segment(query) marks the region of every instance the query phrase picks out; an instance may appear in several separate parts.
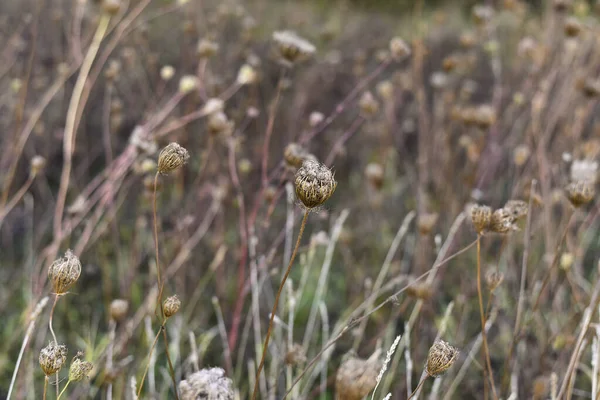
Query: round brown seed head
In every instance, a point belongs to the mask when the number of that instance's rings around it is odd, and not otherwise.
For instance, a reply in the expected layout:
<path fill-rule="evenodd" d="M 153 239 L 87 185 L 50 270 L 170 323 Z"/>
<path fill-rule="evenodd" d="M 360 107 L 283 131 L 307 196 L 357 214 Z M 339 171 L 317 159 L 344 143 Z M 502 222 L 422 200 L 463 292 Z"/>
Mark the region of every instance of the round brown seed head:
<path fill-rule="evenodd" d="M 510 212 L 504 208 L 501 208 L 494 211 L 492 215 L 491 221 L 489 229 L 493 232 L 498 233 L 507 233 L 513 230 L 517 230 L 517 228 L 514 224 L 515 220 Z"/>
<path fill-rule="evenodd" d="M 297 168 L 301 168 L 302 164 L 307 157 L 308 153 L 302 146 L 296 143 L 290 143 L 285 147 L 284 152 L 284 159 L 288 165 Z"/>
<path fill-rule="evenodd" d="M 582 26 L 580 22 L 574 17 L 570 17 L 565 20 L 564 27 L 564 32 L 566 36 L 571 37 L 577 37 L 580 33 L 582 30 Z"/>
<path fill-rule="evenodd" d="M 289 348 L 285 356 L 285 364 L 293 366 L 306 362 L 307 358 L 306 357 L 306 353 L 304 349 L 300 344 L 294 343 L 291 348 Z"/>
<path fill-rule="evenodd" d="M 71 250 L 67 250 L 64 256 L 54 261 L 50 266 L 48 272 L 48 276 L 52 284 L 54 292 L 55 293 L 60 295 L 66 293 L 76 282 L 80 276 L 82 267 L 80 261 L 77 256 L 73 254 Z"/>
<path fill-rule="evenodd" d="M 127 314 L 128 309 L 129 305 L 127 301 L 122 299 L 116 299 L 111 302 L 110 307 L 110 316 L 113 320 L 118 322 L 124 319 Z"/>
<path fill-rule="evenodd" d="M 408 296 L 416 298 L 422 300 L 426 300 L 430 299 L 433 295 L 433 289 L 432 285 L 426 282 L 415 282 L 408 286 L 406 290 Z"/>
<path fill-rule="evenodd" d="M 429 376 L 434 377 L 438 376 L 442 374 L 453 365 L 459 353 L 458 349 L 450 345 L 446 342 L 442 340 L 437 340 L 432 346 L 429 351 L 427 359 L 426 371 Z"/>
<path fill-rule="evenodd" d="M 569 184 L 566 188 L 566 193 L 567 197 L 573 206 L 578 208 L 590 202 L 594 198 L 595 194 L 595 188 L 593 184 L 589 182 L 583 181 L 577 181 Z"/>
<path fill-rule="evenodd" d="M 295 190 L 297 196 L 307 209 L 311 209 L 321 205 L 332 196 L 336 188 L 337 183 L 331 170 L 324 165 L 313 159 L 309 159 L 304 161 L 302 165 L 295 174 Z"/>
<path fill-rule="evenodd" d="M 298 36 L 295 32 L 289 31 L 278 31 L 273 33 L 273 39 L 274 41 L 280 56 L 283 62 L 290 66 L 296 62 L 308 58 L 314 54 L 317 48 L 313 44 Z"/>
<path fill-rule="evenodd" d="M 39 360 L 40 365 L 46 376 L 50 376 L 60 371 L 66 360 L 67 352 L 67 347 L 64 345 L 59 345 L 52 341 L 48 346 L 44 348 L 40 351 Z"/>
<path fill-rule="evenodd" d="M 343 360 L 336 374 L 336 394 L 338 399 L 357 400 L 363 399 L 376 385 L 377 381 L 377 377 L 383 362 L 379 359 L 370 359 L 366 360 L 357 357 L 352 354 L 344 356 Z"/>
<path fill-rule="evenodd" d="M 501 272 L 493 270 L 489 270 L 486 274 L 485 278 L 487 287 L 490 292 L 494 291 L 503 281 L 504 279 L 504 274 Z"/>
<path fill-rule="evenodd" d="M 163 148 L 159 154 L 158 161 L 158 172 L 161 174 L 167 174 L 178 169 L 182 166 L 188 161 L 189 157 L 188 151 L 177 143 L 173 142 Z"/>
<path fill-rule="evenodd" d="M 192 374 L 179 383 L 180 400 L 187 400 L 207 399 L 212 400 L 233 400 L 235 394 L 232 380 L 226 376 L 223 369 L 217 367 L 215 368 L 206 368 Z"/>
<path fill-rule="evenodd" d="M 385 173 L 384 168 L 380 163 L 373 162 L 368 164 L 365 169 L 365 175 L 367 179 L 375 188 L 379 189 L 383 186 Z"/>
<path fill-rule="evenodd" d="M 424 214 L 419 214 L 417 223 L 420 233 L 424 235 L 430 234 L 434 227 L 437 222 L 439 215 L 438 213 L 422 213 Z"/>
<path fill-rule="evenodd" d="M 503 207 L 508 213 L 510 215 L 516 220 L 517 220 L 527 215 L 528 211 L 528 203 L 524 201 L 520 200 L 509 200 Z"/>
<path fill-rule="evenodd" d="M 378 102 L 370 91 L 364 92 L 359 101 L 359 107 L 362 114 L 366 117 L 370 117 L 374 115 L 378 112 L 379 108 L 379 104 Z"/>
<path fill-rule="evenodd" d="M 115 15 L 120 11 L 121 5 L 121 1 L 119 0 L 103 0 L 102 5 L 102 7 L 103 11 L 110 15 Z"/>
<path fill-rule="evenodd" d="M 33 176 L 37 175 L 40 172 L 45 168 L 46 164 L 46 160 L 43 156 L 36 155 L 31 159 L 30 164 L 30 174 Z"/>
<path fill-rule="evenodd" d="M 411 51 L 409 46 L 407 44 L 401 37 L 395 37 L 390 40 L 389 46 L 390 54 L 394 60 L 399 61 L 410 55 Z"/>
<path fill-rule="evenodd" d="M 491 222 L 492 214 L 492 210 L 490 207 L 482 205 L 473 205 L 471 209 L 471 219 L 477 233 L 481 234 L 482 233 L 489 229 Z"/>
<path fill-rule="evenodd" d="M 93 363 L 86 361 L 81 361 L 80 357 L 84 354 L 78 353 L 76 357 L 73 359 L 69 369 L 69 381 L 76 382 L 83 381 L 81 380 L 86 379 L 93 368 Z"/>
<path fill-rule="evenodd" d="M 164 302 L 163 305 L 164 314 L 166 318 L 168 318 L 176 314 L 181 306 L 181 302 L 177 296 L 178 295 L 176 295 L 168 297 Z"/>

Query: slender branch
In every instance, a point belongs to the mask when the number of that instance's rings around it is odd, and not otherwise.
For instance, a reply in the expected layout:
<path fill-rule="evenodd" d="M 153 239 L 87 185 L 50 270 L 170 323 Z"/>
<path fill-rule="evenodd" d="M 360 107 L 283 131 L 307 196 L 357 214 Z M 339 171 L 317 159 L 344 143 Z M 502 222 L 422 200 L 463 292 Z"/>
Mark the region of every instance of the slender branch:
<path fill-rule="evenodd" d="M 166 323 L 166 319 L 163 323 L 162 332 L 163 339 L 165 344 L 165 351 L 167 358 L 168 363 L 170 372 L 170 374 L 174 387 L 175 396 L 176 400 L 180 400 L 179 399 L 176 380 L 175 376 L 175 372 L 173 366 L 168 346 L 168 339 L 166 333 L 166 329 L 164 328 Z"/>
<path fill-rule="evenodd" d="M 417 393 L 428 377 L 428 375 L 427 375 L 422 379 L 421 380 L 418 385 L 412 393 L 407 399 L 408 400 L 409 400 Z"/>
<path fill-rule="evenodd" d="M 164 329 L 164 325 L 161 325 L 161 326 L 155 337 L 149 352 L 148 357 L 148 361 L 141 379 L 140 384 L 138 389 L 137 398 L 140 398 L 141 393 L 144 383 L 147 374 L 149 369 L 150 363 L 150 359 L 155 348 L 160 335 L 160 331 Z"/>
<path fill-rule="evenodd" d="M 268 328 L 263 348 L 261 360 L 257 372 L 252 396 L 252 400 L 255 400 L 257 395 L 259 378 L 264 365 L 270 337 L 274 319 L 278 306 L 279 299 L 283 288 L 289 274 L 298 250 L 308 217 L 310 210 L 306 208 L 300 227 L 300 231 L 285 274 L 280 284 L 271 314 Z"/>

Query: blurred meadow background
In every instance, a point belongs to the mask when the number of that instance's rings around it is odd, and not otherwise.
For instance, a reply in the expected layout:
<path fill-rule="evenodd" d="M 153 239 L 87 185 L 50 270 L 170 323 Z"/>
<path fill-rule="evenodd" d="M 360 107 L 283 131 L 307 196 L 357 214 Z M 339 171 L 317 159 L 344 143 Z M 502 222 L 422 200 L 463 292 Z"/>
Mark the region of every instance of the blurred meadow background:
<path fill-rule="evenodd" d="M 600 399 L 600 271 L 599 210 L 595 197 L 600 146 L 600 4 L 586 0 L 403 1 L 381 0 L 1 0 L 0 13 L 0 398 L 18 399 L 284 399 Z M 289 278 L 282 282 L 291 258 Z"/>

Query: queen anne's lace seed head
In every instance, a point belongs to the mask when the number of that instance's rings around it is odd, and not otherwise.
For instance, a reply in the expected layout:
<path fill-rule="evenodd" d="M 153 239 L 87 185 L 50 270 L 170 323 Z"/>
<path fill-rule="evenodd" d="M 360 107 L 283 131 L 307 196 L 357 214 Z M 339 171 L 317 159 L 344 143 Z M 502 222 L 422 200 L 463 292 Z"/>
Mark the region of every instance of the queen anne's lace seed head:
<path fill-rule="evenodd" d="M 167 174 L 178 169 L 182 166 L 187 162 L 189 158 L 189 154 L 187 150 L 177 143 L 173 142 L 163 148 L 159 154 L 158 161 L 158 172 L 161 174 Z"/>
<path fill-rule="evenodd" d="M 492 215 L 492 210 L 489 206 L 481 205 L 476 204 L 471 207 L 470 211 L 472 223 L 477 233 L 481 234 L 488 230 L 490 226 Z"/>
<path fill-rule="evenodd" d="M 295 189 L 298 199 L 303 203 L 306 208 L 311 209 L 321 205 L 332 196 L 336 188 L 337 183 L 331 170 L 324 165 L 313 159 L 308 159 L 303 162 L 301 169 L 300 167 L 295 175 Z"/>
<path fill-rule="evenodd" d="M 297 62 L 308 58 L 314 54 L 317 48 L 313 44 L 297 35 L 295 32 L 286 30 L 287 31 L 278 31 L 273 33 L 273 39 L 277 47 L 281 60 L 286 64 L 290 66 Z"/>
<path fill-rule="evenodd" d="M 40 351 L 39 360 L 40 365 L 46 376 L 50 376 L 60 371 L 66 360 L 67 352 L 67 347 L 64 345 L 59 345 L 52 341 L 48 346 L 44 348 Z"/>
<path fill-rule="evenodd" d="M 566 193 L 567 197 L 573 206 L 578 208 L 590 202 L 594 198 L 595 194 L 595 188 L 593 184 L 589 182 L 583 181 L 575 181 L 566 186 Z"/>
<path fill-rule="evenodd" d="M 48 276 L 52 284 L 54 292 L 59 295 L 66 293 L 76 282 L 79 278 L 81 273 L 81 264 L 78 258 L 71 250 L 67 250 L 63 257 L 54 261 L 50 266 L 48 272 Z"/>
<path fill-rule="evenodd" d="M 429 376 L 435 377 L 442 374 L 454 364 L 459 354 L 458 349 L 450 345 L 446 342 L 442 340 L 437 340 L 432 346 L 429 351 L 427 360 L 426 371 Z"/>
<path fill-rule="evenodd" d="M 168 297 L 164 302 L 163 305 L 164 314 L 166 318 L 168 318 L 176 314 L 181 306 L 181 302 L 178 297 L 176 295 Z"/>

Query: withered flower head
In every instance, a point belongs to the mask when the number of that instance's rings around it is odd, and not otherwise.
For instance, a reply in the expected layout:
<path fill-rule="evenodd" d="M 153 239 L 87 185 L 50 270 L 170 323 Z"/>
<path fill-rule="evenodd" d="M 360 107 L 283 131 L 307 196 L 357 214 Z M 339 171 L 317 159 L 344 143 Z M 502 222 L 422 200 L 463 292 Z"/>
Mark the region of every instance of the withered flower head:
<path fill-rule="evenodd" d="M 288 165 L 296 168 L 300 168 L 305 160 L 312 156 L 300 145 L 296 143 L 289 143 L 284 150 L 284 159 Z"/>
<path fill-rule="evenodd" d="M 182 166 L 188 161 L 189 157 L 188 151 L 176 142 L 172 142 L 162 149 L 159 154 L 158 161 L 158 172 L 161 174 L 168 174 L 178 169 Z"/>
<path fill-rule="evenodd" d="M 442 374 L 453 365 L 457 358 L 459 353 L 458 349 L 450 345 L 446 342 L 442 340 L 437 340 L 432 346 L 429 351 L 427 359 L 426 371 L 429 376 L 434 377 L 438 376 Z"/>
<path fill-rule="evenodd" d="M 309 159 L 304 161 L 301 168 L 299 168 L 295 175 L 295 189 L 298 199 L 303 203 L 306 208 L 311 209 L 321 205 L 332 196 L 336 188 L 337 183 L 331 170 L 324 165 L 315 160 Z"/>
<path fill-rule="evenodd" d="M 564 32 L 566 36 L 571 37 L 575 37 L 579 35 L 582 30 L 582 26 L 580 22 L 574 17 L 569 17 L 565 20 L 564 27 Z"/>
<path fill-rule="evenodd" d="M 195 400 L 199 399 L 216 400 L 234 400 L 234 392 L 232 380 L 226 376 L 224 370 L 216 367 L 203 369 L 190 375 L 179 383 L 180 400 Z"/>
<path fill-rule="evenodd" d="M 208 58 L 214 55 L 218 52 L 219 48 L 219 44 L 209 39 L 204 38 L 198 41 L 196 52 L 200 58 Z"/>
<path fill-rule="evenodd" d="M 89 374 L 93 368 L 93 363 L 86 361 L 81 361 L 80 357 L 84 354 L 80 352 L 76 356 L 72 361 L 69 370 L 69 381 L 76 382 L 82 381 L 83 379 L 88 378 Z"/>
<path fill-rule="evenodd" d="M 595 188 L 593 184 L 589 182 L 583 181 L 575 181 L 567 185 L 566 189 L 566 193 L 567 197 L 573 206 L 577 208 L 590 202 L 594 198 L 595 194 Z"/>
<path fill-rule="evenodd" d="M 346 354 L 342 360 L 342 362 L 336 374 L 336 394 L 338 399 L 357 400 L 362 400 L 367 394 L 373 390 L 376 385 L 378 375 L 384 361 L 377 357 L 372 357 L 366 360 L 357 357 L 353 354 Z"/>
<path fill-rule="evenodd" d="M 317 48 L 313 44 L 302 38 L 292 31 L 287 30 L 285 31 L 277 31 L 273 33 L 273 39 L 277 47 L 280 56 L 282 60 L 286 65 L 291 66 L 297 62 L 308 58 L 314 54 Z"/>
<path fill-rule="evenodd" d="M 503 207 L 508 213 L 510 215 L 516 220 L 517 220 L 527 215 L 528 211 L 528 203 L 524 201 L 520 200 L 509 200 Z"/>
<path fill-rule="evenodd" d="M 395 37 L 390 40 L 389 46 L 390 54 L 394 60 L 399 61 L 410 55 L 411 51 L 409 46 L 407 44 L 401 37 Z"/>
<path fill-rule="evenodd" d="M 129 305 L 127 301 L 122 299 L 116 299 L 111 302 L 110 307 L 110 317 L 115 321 L 121 321 L 127 314 L 128 309 Z"/>
<path fill-rule="evenodd" d="M 306 362 L 306 353 L 303 347 L 299 343 L 294 343 L 291 348 L 289 348 L 285 356 L 285 364 L 294 366 Z"/>
<path fill-rule="evenodd" d="M 486 274 L 485 278 L 487 287 L 490 292 L 494 291 L 503 281 L 504 279 L 504 274 L 501 272 L 494 270 L 489 270 Z"/>
<path fill-rule="evenodd" d="M 379 108 L 379 104 L 378 102 L 370 91 L 365 91 L 359 100 L 359 107 L 362 114 L 366 117 L 370 117 L 374 115 L 378 112 Z"/>
<path fill-rule="evenodd" d="M 437 213 L 423 213 L 419 214 L 417 223 L 420 233 L 425 235 L 430 234 L 438 220 L 439 214 Z"/>
<path fill-rule="evenodd" d="M 64 256 L 54 261 L 50 266 L 48 272 L 48 276 L 52 284 L 54 292 L 59 295 L 66 293 L 76 282 L 80 276 L 82 267 L 78 258 L 71 250 L 67 250 Z"/>
<path fill-rule="evenodd" d="M 375 188 L 380 189 L 383 185 L 385 176 L 384 167 L 379 163 L 375 162 L 371 162 L 366 166 L 365 171 L 365 175 L 367 179 Z"/>
<path fill-rule="evenodd" d="M 229 135 L 233 132 L 234 126 L 234 122 L 229 120 L 226 114 L 222 111 L 218 111 L 210 115 L 207 122 L 208 131 L 213 135 Z"/>
<path fill-rule="evenodd" d="M 177 296 L 178 295 L 174 295 L 169 297 L 164 301 L 163 306 L 164 314 L 166 318 L 169 318 L 177 313 L 181 305 L 181 302 Z"/>
<path fill-rule="evenodd" d="M 36 155 L 31 159 L 30 164 L 30 174 L 33 176 L 37 175 L 40 172 L 45 168 L 46 164 L 46 160 L 43 156 Z"/>
<path fill-rule="evenodd" d="M 408 296 L 416 298 L 422 300 L 427 300 L 431 298 L 433 294 L 433 290 L 432 285 L 424 281 L 418 281 L 420 282 L 415 282 L 409 285 L 406 290 Z"/>
<path fill-rule="evenodd" d="M 508 210 L 504 208 L 500 208 L 493 212 L 489 229 L 493 232 L 502 234 L 507 233 L 514 230 L 519 230 L 515 224 L 515 219 L 512 215 Z"/>
<path fill-rule="evenodd" d="M 492 215 L 492 210 L 489 206 L 481 205 L 476 205 L 472 206 L 470 211 L 472 223 L 475 228 L 476 232 L 480 234 L 484 232 L 489 229 L 491 223 Z"/>
<path fill-rule="evenodd" d="M 67 347 L 64 345 L 59 345 L 52 341 L 48 346 L 44 348 L 40 351 L 39 360 L 40 365 L 46 376 L 50 376 L 60 371 L 66 360 L 67 352 Z"/>
<path fill-rule="evenodd" d="M 592 184 L 596 183 L 598 174 L 598 163 L 593 160 L 583 159 L 581 160 L 574 160 L 571 165 L 570 170 L 570 178 L 572 182 L 581 181 L 588 182 Z"/>

